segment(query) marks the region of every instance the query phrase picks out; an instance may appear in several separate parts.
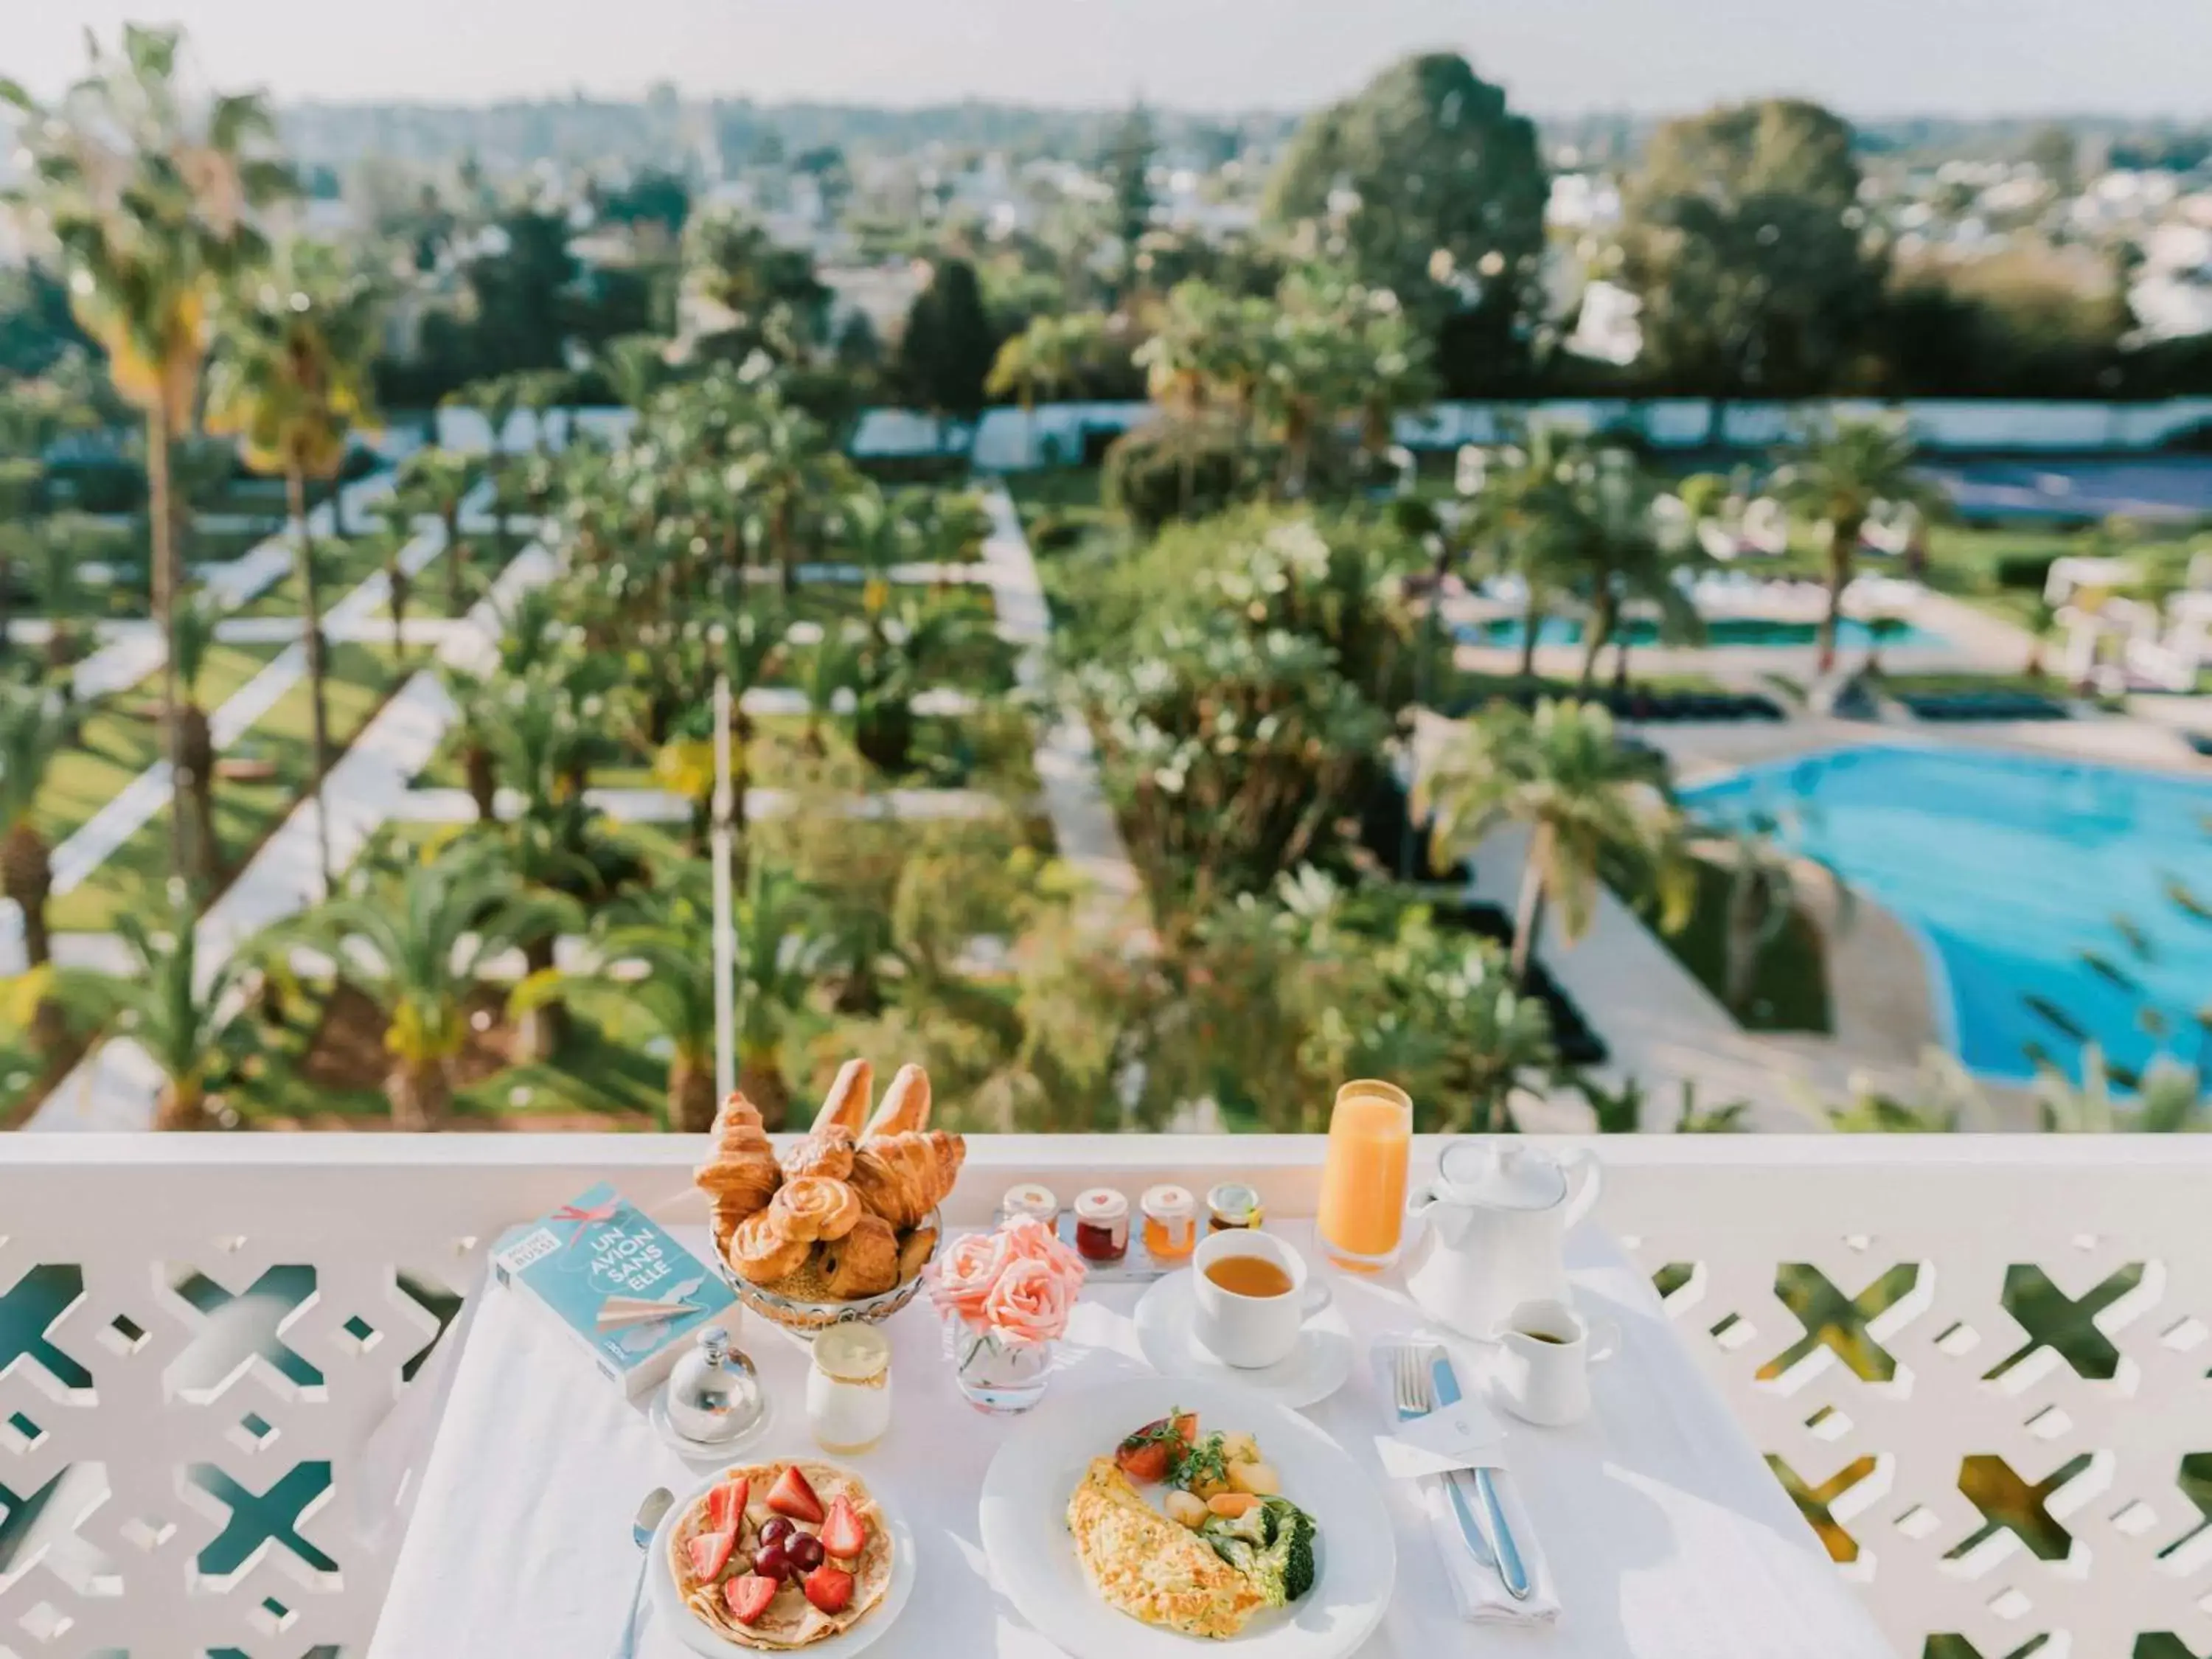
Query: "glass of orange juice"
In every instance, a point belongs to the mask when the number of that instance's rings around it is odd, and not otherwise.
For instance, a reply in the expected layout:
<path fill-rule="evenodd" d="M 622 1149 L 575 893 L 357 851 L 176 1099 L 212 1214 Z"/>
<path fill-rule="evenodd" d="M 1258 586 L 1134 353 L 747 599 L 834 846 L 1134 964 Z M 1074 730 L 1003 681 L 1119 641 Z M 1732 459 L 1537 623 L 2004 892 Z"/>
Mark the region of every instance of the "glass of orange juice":
<path fill-rule="evenodd" d="M 1413 1113 L 1409 1096 L 1390 1083 L 1364 1079 L 1346 1083 L 1337 1092 L 1331 1117 L 1316 1225 L 1325 1252 L 1336 1265 L 1356 1271 L 1376 1271 L 1392 1263 L 1399 1249 L 1405 1209 Z"/>

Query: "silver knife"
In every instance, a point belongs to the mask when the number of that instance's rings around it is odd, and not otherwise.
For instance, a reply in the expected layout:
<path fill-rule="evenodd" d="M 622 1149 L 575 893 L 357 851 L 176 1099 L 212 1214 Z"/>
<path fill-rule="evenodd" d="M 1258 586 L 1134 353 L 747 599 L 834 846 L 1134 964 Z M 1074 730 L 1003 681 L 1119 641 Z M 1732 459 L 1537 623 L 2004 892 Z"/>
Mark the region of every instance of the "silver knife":
<path fill-rule="evenodd" d="M 1516 1600 L 1526 1601 L 1534 1589 L 1488 1468 L 1479 1466 L 1473 1470 L 1474 1483 L 1495 1545 L 1497 1569 L 1506 1590 Z M 1432 1364 L 1432 1387 L 1439 1407 L 1457 1404 L 1462 1396 L 1448 1355 L 1440 1350 Z M 1446 1480 L 1460 1513 L 1463 1531 L 1469 1524 L 1462 1492 L 1463 1472 L 1455 1471 Z"/>
<path fill-rule="evenodd" d="M 1479 1564 L 1493 1571 L 1500 1571 L 1497 1556 L 1476 1522 L 1457 1481 L 1446 1475 L 1443 1482 L 1464 1540 Z M 1416 1420 L 1425 1413 L 1401 1410 L 1398 1414 L 1401 1422 Z M 1439 1406 L 1444 1402 L 1438 1397 L 1435 1402 Z"/>

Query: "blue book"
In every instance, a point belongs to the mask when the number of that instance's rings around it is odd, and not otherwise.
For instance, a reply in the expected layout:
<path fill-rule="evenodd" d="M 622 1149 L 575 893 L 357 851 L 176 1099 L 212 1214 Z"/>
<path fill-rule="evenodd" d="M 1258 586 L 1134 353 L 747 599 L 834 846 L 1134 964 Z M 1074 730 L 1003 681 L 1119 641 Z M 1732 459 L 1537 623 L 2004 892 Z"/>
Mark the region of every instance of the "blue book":
<path fill-rule="evenodd" d="M 503 1236 L 492 1258 L 500 1281 L 526 1290 L 589 1346 L 599 1368 L 635 1398 L 660 1382 L 702 1328 L 728 1321 L 734 1297 L 718 1274 L 603 1182 L 546 1217 Z"/>

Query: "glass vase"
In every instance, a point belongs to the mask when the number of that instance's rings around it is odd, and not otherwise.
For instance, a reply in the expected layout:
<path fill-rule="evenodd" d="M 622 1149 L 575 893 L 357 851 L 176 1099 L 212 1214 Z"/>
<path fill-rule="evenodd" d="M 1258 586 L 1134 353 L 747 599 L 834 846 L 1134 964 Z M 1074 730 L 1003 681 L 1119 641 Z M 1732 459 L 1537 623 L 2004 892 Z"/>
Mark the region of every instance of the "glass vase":
<path fill-rule="evenodd" d="M 1054 1344 L 1050 1341 L 1019 1341 L 1009 1340 L 994 1329 L 953 1318 L 947 1326 L 957 1385 L 963 1396 L 978 1411 L 990 1416 L 1015 1415 L 1030 1410 L 1043 1397 L 1052 1362 Z"/>

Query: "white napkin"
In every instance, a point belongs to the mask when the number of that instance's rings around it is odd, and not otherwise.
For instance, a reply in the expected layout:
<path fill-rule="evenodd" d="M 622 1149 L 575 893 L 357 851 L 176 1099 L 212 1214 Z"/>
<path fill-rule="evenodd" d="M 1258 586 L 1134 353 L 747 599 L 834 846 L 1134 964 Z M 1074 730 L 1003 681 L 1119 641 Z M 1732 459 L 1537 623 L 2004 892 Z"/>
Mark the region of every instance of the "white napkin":
<path fill-rule="evenodd" d="M 1528 1598 L 1516 1601 L 1508 1591 L 1498 1570 L 1477 1559 L 1462 1534 L 1443 1475 L 1425 1475 L 1414 1482 L 1415 1499 L 1435 1542 L 1461 1618 L 1468 1621 L 1526 1625 L 1551 1624 L 1561 1611 L 1543 1549 L 1509 1469 L 1493 1463 L 1491 1478 L 1531 1583 Z M 1383 1400 L 1396 1423 L 1392 1366 L 1398 1343 L 1379 1342 L 1373 1352 Z M 1483 1536 L 1490 1535 L 1480 1499 L 1471 1475 L 1460 1478 L 1464 1498 Z M 1453 1354 L 1454 1367 L 1465 1390 L 1475 1374 L 1461 1355 Z M 1432 1354 L 1437 1344 L 1416 1341 L 1408 1344 Z"/>

